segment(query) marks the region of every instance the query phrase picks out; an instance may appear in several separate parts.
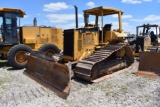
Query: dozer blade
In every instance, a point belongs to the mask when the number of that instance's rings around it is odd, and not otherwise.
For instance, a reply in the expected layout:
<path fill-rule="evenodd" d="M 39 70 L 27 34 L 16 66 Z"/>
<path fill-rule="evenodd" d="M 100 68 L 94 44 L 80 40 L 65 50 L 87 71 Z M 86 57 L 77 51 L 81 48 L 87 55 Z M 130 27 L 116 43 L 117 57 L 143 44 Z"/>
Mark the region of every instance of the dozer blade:
<path fill-rule="evenodd" d="M 24 72 L 25 74 L 41 84 L 46 87 L 50 89 L 55 92 L 58 96 L 64 99 L 66 99 L 69 94 L 70 88 L 70 72 L 67 65 L 62 64 L 55 62 L 55 60 L 51 54 L 47 54 L 35 52 L 31 53 L 27 53 L 26 56 L 28 62 L 27 65 L 26 71 Z"/>
<path fill-rule="evenodd" d="M 155 78 L 159 78 L 160 76 L 160 53 L 154 52 L 144 52 L 140 53 L 140 59 L 138 71 L 135 73 L 137 75 L 150 77 Z"/>

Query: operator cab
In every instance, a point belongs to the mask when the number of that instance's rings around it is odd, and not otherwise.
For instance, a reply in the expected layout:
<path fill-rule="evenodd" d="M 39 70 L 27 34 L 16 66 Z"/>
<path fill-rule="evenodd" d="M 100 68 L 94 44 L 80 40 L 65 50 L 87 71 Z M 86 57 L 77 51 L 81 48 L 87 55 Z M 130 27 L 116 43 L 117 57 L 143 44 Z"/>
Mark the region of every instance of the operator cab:
<path fill-rule="evenodd" d="M 154 24 L 150 25 L 152 24 L 146 24 L 145 26 L 145 24 L 141 26 L 137 26 L 137 37 L 145 37 L 149 36 L 151 38 L 151 42 L 154 43 L 156 42 L 157 43 L 159 38 L 160 32 L 159 34 L 160 27 L 158 25 Z"/>
<path fill-rule="evenodd" d="M 19 43 L 18 34 L 17 35 L 19 27 L 17 27 L 17 19 L 24 16 L 25 14 L 24 12 L 18 9 L 4 8 L 0 8 L 0 45 L 9 44 L 14 45 L 12 44 L 17 44 Z"/>
<path fill-rule="evenodd" d="M 154 24 L 143 24 L 145 25 L 137 26 L 136 30 L 137 32 L 136 36 L 137 34 L 136 41 L 136 53 L 139 53 L 139 50 L 144 51 L 146 51 L 147 47 L 150 47 L 151 45 L 155 45 L 159 43 L 160 42 L 159 37 L 159 31 L 160 27 L 158 25 Z"/>
<path fill-rule="evenodd" d="M 121 10 L 117 10 L 119 9 L 112 8 L 101 6 L 102 7 L 98 7 L 90 9 L 84 10 L 84 18 L 85 28 L 96 28 L 96 26 L 99 30 L 99 40 L 100 44 L 104 44 L 108 43 L 112 41 L 119 41 L 121 38 L 121 42 L 122 41 L 128 37 L 127 34 L 124 33 L 122 27 L 122 17 L 123 11 Z M 113 27 L 118 27 L 118 29 L 117 28 L 115 29 L 112 28 L 112 24 L 109 19 L 108 21 L 107 19 L 108 19 L 113 15 L 117 15 L 118 22 L 118 26 L 117 25 L 113 25 Z M 91 20 L 95 19 L 95 21 L 94 22 L 90 22 L 89 21 L 90 18 Z M 91 23 L 93 24 L 91 25 L 90 23 Z"/>

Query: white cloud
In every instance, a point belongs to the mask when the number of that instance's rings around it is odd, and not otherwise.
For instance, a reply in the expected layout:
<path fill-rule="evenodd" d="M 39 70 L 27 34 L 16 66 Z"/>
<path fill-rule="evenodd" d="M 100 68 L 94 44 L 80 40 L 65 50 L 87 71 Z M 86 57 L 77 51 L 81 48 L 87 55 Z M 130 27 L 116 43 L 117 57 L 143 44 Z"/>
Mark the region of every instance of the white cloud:
<path fill-rule="evenodd" d="M 142 0 L 145 2 L 151 2 L 153 0 Z"/>
<path fill-rule="evenodd" d="M 122 18 L 124 19 L 128 18 L 132 18 L 132 15 L 123 15 Z"/>
<path fill-rule="evenodd" d="M 60 10 L 67 9 L 71 7 L 72 6 L 68 5 L 64 2 L 58 2 L 56 3 L 51 3 L 43 5 L 44 9 L 43 7 L 43 11 L 54 12 Z"/>
<path fill-rule="evenodd" d="M 142 22 L 142 19 L 131 19 L 131 21 L 138 22 Z"/>
<path fill-rule="evenodd" d="M 138 0 L 122 0 L 121 2 L 134 4 L 138 4 L 142 3 L 142 1 Z"/>
<path fill-rule="evenodd" d="M 69 21 L 70 20 L 76 19 L 75 18 L 75 14 L 49 14 L 45 16 L 47 17 L 49 22 L 54 23 L 65 23 Z M 83 15 L 82 14 L 78 14 L 78 18 L 83 18 Z"/>
<path fill-rule="evenodd" d="M 132 34 L 134 34 L 136 31 L 136 27 L 132 26 L 127 22 L 122 22 L 122 28 L 124 32 L 128 32 Z M 119 27 L 119 22 L 114 22 L 110 21 L 112 22 L 108 22 L 112 24 L 112 30 L 120 28 Z M 101 26 L 101 25 L 100 24 L 100 26 Z"/>
<path fill-rule="evenodd" d="M 123 19 L 132 18 L 132 15 L 122 15 L 122 17 Z M 118 18 L 118 15 L 116 14 L 111 16 L 114 18 Z"/>
<path fill-rule="evenodd" d="M 126 22 L 122 22 L 122 27 L 124 32 L 136 33 L 135 32 L 135 28 L 132 26 L 128 24 L 130 23 Z M 111 22 L 112 24 L 112 29 L 118 29 L 119 27 L 119 23 L 117 22 Z"/>
<path fill-rule="evenodd" d="M 160 21 L 160 16 L 156 15 L 150 15 L 146 17 L 141 19 L 130 19 L 133 21 L 138 22 L 151 21 Z"/>
<path fill-rule="evenodd" d="M 150 15 L 145 18 L 143 19 L 146 21 L 151 21 L 160 20 L 160 16 L 154 15 Z"/>
<path fill-rule="evenodd" d="M 160 22 L 153 22 L 150 24 L 155 24 L 160 25 Z"/>
<path fill-rule="evenodd" d="M 130 23 L 124 22 L 122 23 L 123 31 L 126 32 L 135 33 L 136 31 L 136 27 L 134 27 L 130 25 L 128 24 Z M 61 23 L 56 25 L 57 28 L 68 29 L 75 28 L 75 22 L 71 23 L 61 24 Z M 111 22 L 112 24 L 112 29 L 118 29 L 119 25 L 118 27 L 119 23 L 117 22 Z M 82 27 L 84 27 L 84 23 L 78 23 L 79 28 Z"/>
<path fill-rule="evenodd" d="M 114 18 L 118 18 L 118 16 L 119 15 L 115 14 L 111 16 Z"/>
<path fill-rule="evenodd" d="M 93 2 L 87 2 L 87 4 L 86 5 L 90 7 L 95 7 L 95 3 Z"/>
<path fill-rule="evenodd" d="M 153 0 L 122 0 L 120 1 L 124 3 L 137 4 L 141 4 L 143 2 L 151 2 Z"/>
<path fill-rule="evenodd" d="M 30 16 L 28 15 L 24 15 L 24 18 L 28 18 Z"/>
<path fill-rule="evenodd" d="M 136 31 L 136 27 L 131 26 L 128 22 L 124 22 L 123 21 L 122 26 L 124 32 L 128 32 L 132 34 L 134 34 Z"/>
<path fill-rule="evenodd" d="M 66 23 L 65 25 L 63 24 L 58 24 L 56 27 L 64 29 L 68 29 L 75 28 L 76 27 L 75 22 L 71 23 Z M 82 27 L 84 27 L 84 23 L 78 23 L 79 28 Z"/>

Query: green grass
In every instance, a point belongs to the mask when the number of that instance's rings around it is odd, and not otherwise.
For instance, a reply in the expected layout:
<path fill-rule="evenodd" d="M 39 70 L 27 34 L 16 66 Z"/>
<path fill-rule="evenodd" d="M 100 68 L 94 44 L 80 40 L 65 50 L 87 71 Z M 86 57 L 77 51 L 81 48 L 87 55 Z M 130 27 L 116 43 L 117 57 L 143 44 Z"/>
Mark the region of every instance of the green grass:
<path fill-rule="evenodd" d="M 106 92 L 106 94 L 104 95 L 109 96 L 111 92 Z"/>
<path fill-rule="evenodd" d="M 7 77 L 3 78 L 0 78 L 0 85 L 1 85 L 8 82 L 12 81 L 12 78 L 11 80 L 12 76 L 11 78 L 5 78 Z"/>
<path fill-rule="evenodd" d="M 0 79 L 0 84 L 1 86 L 4 82 L 4 80 L 2 79 Z"/>
<path fill-rule="evenodd" d="M 0 64 L 2 62 L 3 63 L 8 61 L 6 60 L 0 60 Z"/>
<path fill-rule="evenodd" d="M 128 87 L 127 89 L 127 85 L 126 87 L 122 87 L 120 91 L 124 94 L 127 93 Z"/>
<path fill-rule="evenodd" d="M 6 68 L 8 65 L 8 61 L 6 60 L 0 60 L 0 67 Z"/>
<path fill-rule="evenodd" d="M 109 96 L 112 95 L 114 97 L 118 99 L 119 96 L 118 95 L 117 93 L 126 94 L 127 93 L 128 88 L 124 86 L 121 87 L 121 86 L 119 90 L 116 90 L 116 91 L 110 91 L 108 90 L 105 94 L 106 96 Z M 112 85 L 111 85 L 112 86 Z M 111 88 L 112 88 L 112 87 Z"/>

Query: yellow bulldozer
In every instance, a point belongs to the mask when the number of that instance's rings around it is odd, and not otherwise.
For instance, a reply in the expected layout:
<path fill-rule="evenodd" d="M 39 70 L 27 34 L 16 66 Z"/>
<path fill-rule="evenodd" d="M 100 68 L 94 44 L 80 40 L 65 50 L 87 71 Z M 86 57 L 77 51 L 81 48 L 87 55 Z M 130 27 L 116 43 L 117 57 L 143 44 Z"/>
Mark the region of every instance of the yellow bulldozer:
<path fill-rule="evenodd" d="M 61 97 L 66 99 L 68 95 L 70 90 L 71 71 L 74 73 L 74 77 L 90 82 L 97 82 L 106 79 L 105 76 L 116 73 L 116 71 L 121 70 L 130 66 L 131 66 L 134 61 L 134 58 L 130 47 L 126 41 L 125 43 L 125 39 L 128 36 L 123 32 L 122 27 L 122 17 L 123 11 L 113 8 L 106 7 L 102 6 L 89 9 L 83 11 L 84 13 L 84 22 L 85 26 L 82 28 L 78 28 L 78 20 L 77 16 L 78 10 L 75 5 L 76 21 L 76 28 L 72 29 L 68 29 L 64 30 L 64 34 L 63 55 L 57 54 L 53 55 L 45 53 L 36 52 L 28 53 L 26 54 L 28 63 L 27 62 L 27 67 L 24 73 L 36 80 L 40 82 L 44 85 L 50 88 Z M 115 14 L 118 16 L 118 20 L 119 28 L 112 30 L 112 24 L 104 24 L 104 17 L 110 16 Z M 89 17 L 95 17 L 95 24 L 89 24 Z M 101 20 L 101 26 L 103 27 L 99 27 L 99 20 Z"/>
<path fill-rule="evenodd" d="M 137 75 L 150 77 L 154 77 L 159 78 L 160 76 L 160 44 L 160 26 L 159 26 L 156 24 L 143 24 L 145 25 L 137 26 L 137 35 L 135 43 L 136 41 L 136 46 L 134 54 L 134 56 L 139 56 L 139 66 L 138 70 L 135 74 Z"/>
<path fill-rule="evenodd" d="M 144 24 L 140 26 L 137 26 L 136 29 L 136 40 L 132 42 L 135 42 L 131 44 L 134 45 L 134 56 L 139 56 L 140 51 L 141 52 L 152 51 L 159 51 L 159 47 L 158 47 L 160 43 L 160 33 L 159 35 L 160 26 L 159 26 L 156 24 Z"/>
<path fill-rule="evenodd" d="M 25 12 L 19 9 L 9 8 L 0 8 L 0 19 L 1 23 L 0 30 L 1 35 L 0 42 L 0 58 L 3 59 L 7 59 L 11 66 L 17 69 L 25 68 L 26 66 L 27 61 L 25 55 L 26 52 L 38 51 L 42 52 L 55 53 L 59 53 L 61 49 L 62 51 L 63 46 L 63 42 L 62 29 L 58 28 L 49 27 L 41 26 L 37 26 L 37 21 L 35 17 L 34 22 L 34 26 L 17 26 L 20 25 L 20 18 L 24 17 L 25 13 Z"/>

